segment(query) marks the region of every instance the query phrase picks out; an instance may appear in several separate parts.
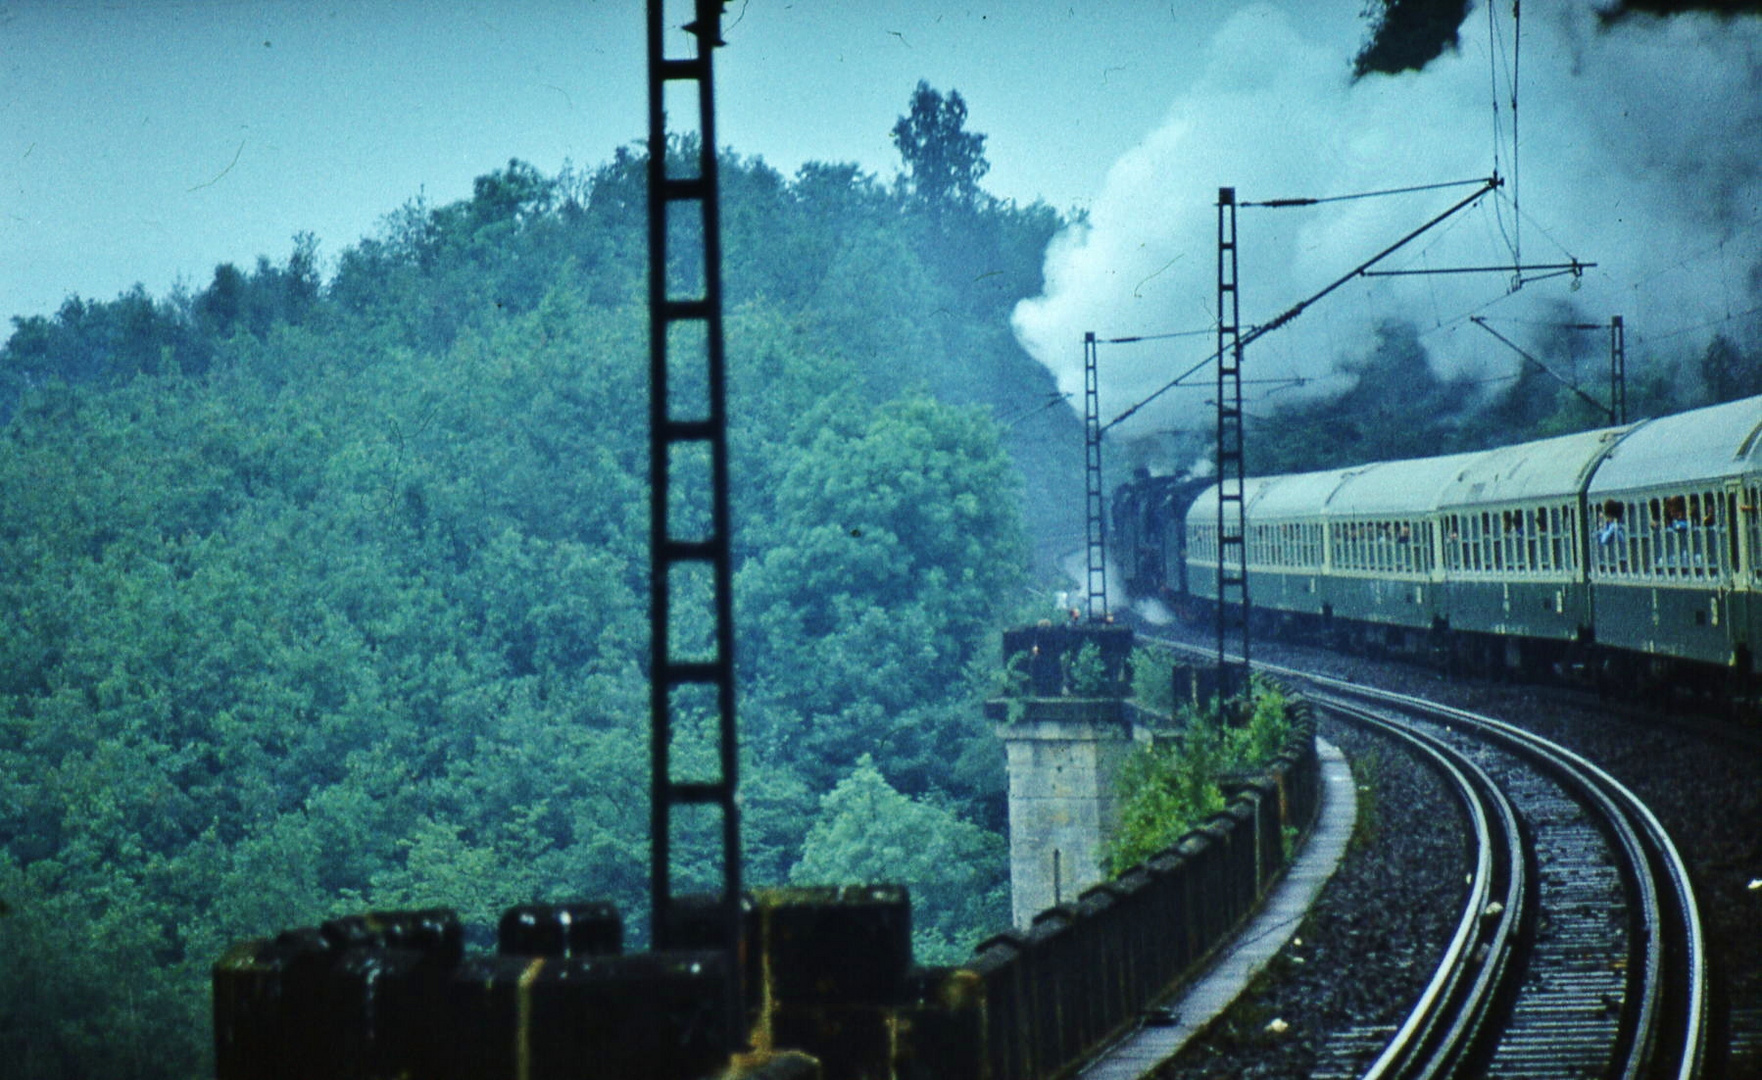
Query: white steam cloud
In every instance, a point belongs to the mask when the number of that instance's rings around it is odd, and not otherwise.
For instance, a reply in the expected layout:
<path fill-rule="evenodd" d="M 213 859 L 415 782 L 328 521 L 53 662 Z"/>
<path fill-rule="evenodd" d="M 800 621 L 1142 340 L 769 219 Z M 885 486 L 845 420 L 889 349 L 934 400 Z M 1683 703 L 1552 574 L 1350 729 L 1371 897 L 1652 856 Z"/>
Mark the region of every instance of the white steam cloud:
<path fill-rule="evenodd" d="M 1698 354 L 1715 332 L 1755 341 L 1762 292 L 1762 20 L 1686 16 L 1599 26 L 1586 3 L 1524 22 L 1518 89 L 1518 184 L 1481 200 L 1378 265 L 1385 270 L 1509 264 L 1519 243 L 1524 263 L 1595 262 L 1575 286 L 1571 276 L 1528 282 L 1513 292 L 1509 273 L 1357 278 L 1248 349 L 1246 378 L 1308 377 L 1311 393 L 1345 385 L 1337 366 L 1367 353 L 1380 322 L 1404 318 L 1417 326 L 1440 373 L 1489 378 L 1512 373 L 1520 361 L 1467 318 L 1477 313 L 1531 351 L 1556 333 L 1538 324 L 1625 317 L 1631 371 L 1647 359 Z M 1489 176 L 1495 165 L 1494 63 L 1498 59 L 1499 172 L 1512 179 L 1509 22 L 1491 29 L 1483 8 L 1466 20 L 1460 49 L 1417 73 L 1352 81 L 1338 42 L 1316 42 L 1280 10 L 1254 6 L 1236 15 L 1210 44 L 1205 71 L 1157 129 L 1113 166 L 1085 224 L 1055 238 L 1046 255 L 1047 294 L 1019 304 L 1012 320 L 1021 343 L 1080 401 L 1084 332 L 1104 338 L 1205 329 L 1215 323 L 1217 190 L 1232 185 L 1242 201 L 1343 194 Z M 1301 208 L 1238 210 L 1243 325 L 1266 323 L 1472 192 L 1467 187 Z M 1104 347 L 1099 355 L 1104 423 L 1208 355 L 1216 344 L 1204 336 Z M 1208 423 L 1204 371 L 1197 389 L 1171 391 L 1118 430 L 1128 435 Z M 1607 354 L 1606 338 L 1588 333 L 1581 351 L 1590 384 Z M 1251 398 L 1274 392 L 1271 385 L 1253 385 Z"/>

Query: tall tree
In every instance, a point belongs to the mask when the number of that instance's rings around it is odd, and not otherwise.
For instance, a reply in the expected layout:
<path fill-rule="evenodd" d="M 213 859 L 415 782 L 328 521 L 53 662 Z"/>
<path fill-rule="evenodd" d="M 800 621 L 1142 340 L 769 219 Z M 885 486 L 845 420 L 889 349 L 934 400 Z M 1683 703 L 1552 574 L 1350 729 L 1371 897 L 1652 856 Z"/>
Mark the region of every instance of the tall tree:
<path fill-rule="evenodd" d="M 938 208 L 952 204 L 970 206 L 979 194 L 978 181 L 990 170 L 984 154 L 985 134 L 966 131 L 967 106 L 958 91 L 951 90 L 946 98 L 921 79 L 912 96 L 909 114 L 898 118 L 891 134 L 907 168 L 914 195 L 927 206 Z"/>

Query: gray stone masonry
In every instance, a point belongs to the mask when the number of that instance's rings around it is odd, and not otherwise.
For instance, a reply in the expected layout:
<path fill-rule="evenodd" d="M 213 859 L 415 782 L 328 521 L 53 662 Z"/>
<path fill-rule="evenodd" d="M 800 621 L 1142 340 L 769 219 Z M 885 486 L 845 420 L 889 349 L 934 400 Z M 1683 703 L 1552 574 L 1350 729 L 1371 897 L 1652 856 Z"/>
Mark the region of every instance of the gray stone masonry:
<path fill-rule="evenodd" d="M 1130 723 L 1119 699 L 1062 698 L 1021 698 L 1018 717 L 996 728 L 1006 745 L 1008 766 L 1013 921 L 1018 928 L 1028 928 L 1034 915 L 1059 903 L 1074 901 L 1081 891 L 1105 879 L 1101 853 L 1118 824 L 1117 776 L 1125 759 L 1139 744 L 1149 742 L 1150 731 Z"/>

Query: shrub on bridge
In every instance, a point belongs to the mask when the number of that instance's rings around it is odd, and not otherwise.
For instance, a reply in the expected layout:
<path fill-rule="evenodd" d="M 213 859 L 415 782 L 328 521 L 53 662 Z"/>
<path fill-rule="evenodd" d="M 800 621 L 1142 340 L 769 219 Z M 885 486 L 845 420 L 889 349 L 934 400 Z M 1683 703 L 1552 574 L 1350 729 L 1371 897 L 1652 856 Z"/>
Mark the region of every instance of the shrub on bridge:
<path fill-rule="evenodd" d="M 1123 767 L 1118 785 L 1121 798 L 1119 826 L 1104 852 L 1108 872 L 1115 876 L 1173 843 L 1226 805 L 1219 781 L 1227 776 L 1263 770 L 1285 747 L 1291 729 L 1285 696 L 1273 687 L 1261 685 L 1247 722 L 1238 728 L 1223 725 L 1217 706 L 1202 710 L 1182 709 L 1183 729 L 1133 753 Z M 1167 680 L 1151 677 L 1146 682 L 1166 685 Z"/>

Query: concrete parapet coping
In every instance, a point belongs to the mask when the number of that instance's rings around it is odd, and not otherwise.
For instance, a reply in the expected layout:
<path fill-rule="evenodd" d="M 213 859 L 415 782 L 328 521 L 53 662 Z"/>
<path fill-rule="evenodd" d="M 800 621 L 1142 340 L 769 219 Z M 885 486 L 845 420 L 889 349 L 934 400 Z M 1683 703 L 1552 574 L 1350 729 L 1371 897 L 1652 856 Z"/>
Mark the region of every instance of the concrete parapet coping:
<path fill-rule="evenodd" d="M 1258 911 L 1238 932 L 1233 943 L 1219 950 L 1208 969 L 1164 1003 L 1175 1023 L 1165 1026 L 1138 1028 L 1097 1057 L 1078 1075 L 1083 1080 L 1133 1080 L 1149 1076 L 1211 1023 L 1244 991 L 1252 979 L 1286 945 L 1343 856 L 1356 821 L 1356 790 L 1345 757 L 1336 747 L 1317 737 L 1321 768 L 1321 804 L 1317 824 L 1278 885 L 1269 892 Z"/>

